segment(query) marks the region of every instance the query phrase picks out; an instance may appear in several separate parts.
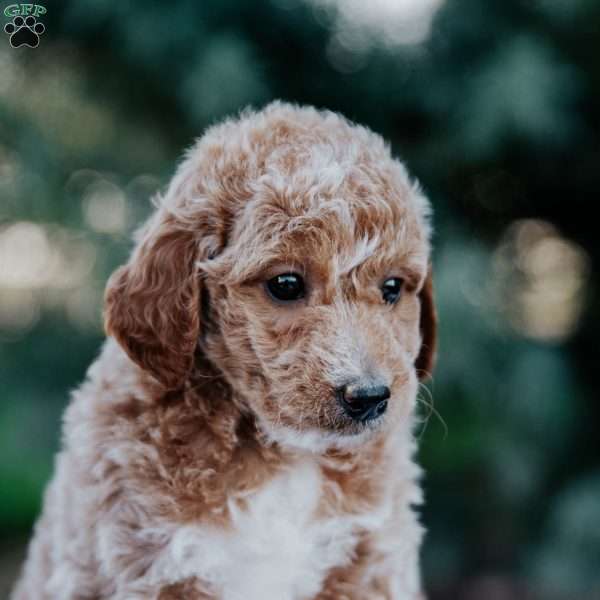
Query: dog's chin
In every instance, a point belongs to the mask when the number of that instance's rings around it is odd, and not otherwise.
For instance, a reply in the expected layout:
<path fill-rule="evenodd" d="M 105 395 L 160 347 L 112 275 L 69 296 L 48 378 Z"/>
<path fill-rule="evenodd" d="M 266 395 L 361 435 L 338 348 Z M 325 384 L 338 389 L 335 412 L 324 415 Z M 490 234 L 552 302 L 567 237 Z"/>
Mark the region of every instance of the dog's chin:
<path fill-rule="evenodd" d="M 308 428 L 300 429 L 287 426 L 263 425 L 261 428 L 269 441 L 277 444 L 285 449 L 319 454 L 331 450 L 338 450 L 347 451 L 359 449 L 373 439 L 383 428 L 386 420 L 384 416 L 363 423 L 357 422 L 347 418 L 334 429 L 314 428 Z"/>

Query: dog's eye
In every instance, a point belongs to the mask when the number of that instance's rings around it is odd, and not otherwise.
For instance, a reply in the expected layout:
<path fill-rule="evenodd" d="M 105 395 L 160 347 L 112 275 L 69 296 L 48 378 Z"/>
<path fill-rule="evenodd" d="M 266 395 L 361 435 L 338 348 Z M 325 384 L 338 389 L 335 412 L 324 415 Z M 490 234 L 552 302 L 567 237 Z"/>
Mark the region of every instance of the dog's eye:
<path fill-rule="evenodd" d="M 284 273 L 276 276 L 268 280 L 266 284 L 268 291 L 275 299 L 286 302 L 293 301 L 303 298 L 305 293 L 305 287 L 303 278 L 299 275 L 294 273 Z"/>
<path fill-rule="evenodd" d="M 383 284 L 381 288 L 383 300 L 389 304 L 393 304 L 397 301 L 401 294 L 403 281 L 399 278 L 388 278 Z"/>

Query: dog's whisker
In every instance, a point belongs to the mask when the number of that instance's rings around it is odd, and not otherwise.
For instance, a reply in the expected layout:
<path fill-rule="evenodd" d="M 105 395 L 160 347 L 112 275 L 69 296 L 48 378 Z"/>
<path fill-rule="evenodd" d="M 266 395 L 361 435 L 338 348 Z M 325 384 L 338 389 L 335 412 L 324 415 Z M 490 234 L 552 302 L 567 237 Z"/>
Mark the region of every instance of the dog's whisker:
<path fill-rule="evenodd" d="M 435 408 L 434 404 L 433 393 L 425 384 L 419 382 L 419 392 L 417 396 L 417 401 L 428 409 L 428 413 L 423 420 L 423 426 L 417 438 L 421 439 L 425 433 L 431 416 L 434 416 L 438 419 L 442 426 L 444 431 L 443 440 L 447 438 L 449 431 L 448 427 L 440 412 Z M 429 398 L 424 398 L 419 394 L 422 390 Z"/>

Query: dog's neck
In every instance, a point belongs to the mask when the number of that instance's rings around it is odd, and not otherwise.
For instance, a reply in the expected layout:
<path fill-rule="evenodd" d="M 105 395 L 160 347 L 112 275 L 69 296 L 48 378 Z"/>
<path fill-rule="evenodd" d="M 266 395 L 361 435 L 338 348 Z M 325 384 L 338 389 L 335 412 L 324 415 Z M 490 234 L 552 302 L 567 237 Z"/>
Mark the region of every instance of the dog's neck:
<path fill-rule="evenodd" d="M 146 397 L 116 404 L 113 409 L 116 419 L 130 422 L 130 426 L 139 429 L 139 437 L 154 447 L 160 467 L 152 478 L 157 486 L 157 496 L 169 497 L 169 505 L 177 506 L 178 520 L 184 522 L 209 522 L 226 524 L 228 520 L 227 506 L 230 498 L 241 497 L 260 489 L 280 473 L 294 471 L 294 465 L 310 463 L 321 476 L 322 510 L 327 513 L 339 510 L 350 513 L 380 504 L 384 495 L 390 492 L 387 474 L 392 470 L 406 475 L 404 481 L 394 480 L 393 488 L 414 481 L 419 471 L 412 462 L 412 441 L 402 432 L 372 438 L 365 444 L 348 449 L 327 449 L 321 452 L 295 449 L 275 442 L 262 432 L 246 403 L 240 399 L 222 374 L 207 359 L 201 359 L 183 387 L 177 391 L 165 392 L 149 374 L 137 370 Z M 97 384 L 106 388 L 119 373 L 112 368 L 101 374 Z M 132 364 L 121 350 L 117 354 L 125 364 Z"/>

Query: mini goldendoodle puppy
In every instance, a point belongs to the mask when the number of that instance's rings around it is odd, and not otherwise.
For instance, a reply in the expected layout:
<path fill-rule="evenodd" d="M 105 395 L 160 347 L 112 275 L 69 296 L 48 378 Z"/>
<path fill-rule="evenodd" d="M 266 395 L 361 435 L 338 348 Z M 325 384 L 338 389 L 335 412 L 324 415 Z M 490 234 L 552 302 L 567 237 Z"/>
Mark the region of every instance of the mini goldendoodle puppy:
<path fill-rule="evenodd" d="M 114 273 L 107 286 L 105 316 L 109 338 L 65 414 L 64 443 L 22 575 L 13 596 L 17 600 L 183 599 L 256 600 L 399 600 L 420 598 L 419 553 L 422 530 L 412 507 L 421 501 L 412 430 L 418 382 L 431 371 L 435 328 L 429 260 L 429 204 L 379 136 L 334 114 L 275 102 L 260 112 L 249 112 L 210 129 L 187 154 L 152 217 L 140 231 L 130 261 Z"/>

